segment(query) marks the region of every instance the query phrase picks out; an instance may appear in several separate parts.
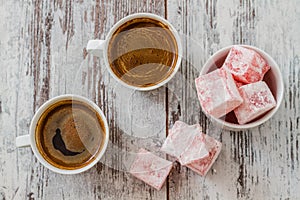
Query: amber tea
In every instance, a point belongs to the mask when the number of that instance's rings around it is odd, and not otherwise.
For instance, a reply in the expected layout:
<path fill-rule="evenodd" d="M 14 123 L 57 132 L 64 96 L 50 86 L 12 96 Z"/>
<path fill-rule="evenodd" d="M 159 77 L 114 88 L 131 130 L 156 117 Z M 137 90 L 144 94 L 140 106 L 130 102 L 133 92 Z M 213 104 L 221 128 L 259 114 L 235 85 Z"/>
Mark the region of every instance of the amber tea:
<path fill-rule="evenodd" d="M 101 151 L 103 147 L 105 138 L 105 130 L 104 123 L 100 116 L 94 109 L 82 102 L 71 100 L 63 100 L 54 104 L 43 113 L 39 119 L 35 131 L 35 139 L 38 150 L 45 160 L 52 165 L 61 169 L 78 169 L 87 165 L 93 161 Z"/>
<path fill-rule="evenodd" d="M 155 85 L 167 79 L 172 73 L 176 65 L 178 58 L 178 48 L 175 37 L 167 25 L 157 20 L 143 17 L 144 18 L 135 18 L 121 25 L 113 34 L 108 45 L 108 59 L 110 67 L 115 75 L 124 82 L 135 87 L 147 87 Z"/>

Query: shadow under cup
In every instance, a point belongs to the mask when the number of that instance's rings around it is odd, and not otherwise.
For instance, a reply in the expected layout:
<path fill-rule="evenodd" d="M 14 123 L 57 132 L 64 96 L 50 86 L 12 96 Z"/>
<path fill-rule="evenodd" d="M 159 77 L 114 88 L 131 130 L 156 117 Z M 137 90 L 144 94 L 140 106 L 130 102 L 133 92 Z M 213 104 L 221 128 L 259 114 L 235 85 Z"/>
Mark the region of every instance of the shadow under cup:
<path fill-rule="evenodd" d="M 93 162 L 103 150 L 105 144 L 106 134 L 105 123 L 97 111 L 86 103 L 80 101 L 68 99 L 58 101 L 47 108 L 42 114 L 38 120 L 35 130 L 35 140 L 38 151 L 49 164 L 59 169 L 72 170 L 83 168 Z"/>
<path fill-rule="evenodd" d="M 114 31 L 109 41 L 107 50 L 108 62 L 111 70 L 116 77 L 126 84 L 138 88 L 146 88 L 157 85 L 167 80 L 176 70 L 177 62 L 179 62 L 178 55 L 178 50 L 179 48 L 174 33 L 168 25 L 155 19 L 146 17 L 137 17 L 125 22 Z"/>

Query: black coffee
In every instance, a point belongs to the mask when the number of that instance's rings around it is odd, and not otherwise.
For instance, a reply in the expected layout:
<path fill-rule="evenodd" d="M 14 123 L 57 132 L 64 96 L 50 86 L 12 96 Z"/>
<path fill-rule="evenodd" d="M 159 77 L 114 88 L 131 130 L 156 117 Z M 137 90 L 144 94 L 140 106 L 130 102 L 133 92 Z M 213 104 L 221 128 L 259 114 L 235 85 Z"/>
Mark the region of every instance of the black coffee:
<path fill-rule="evenodd" d="M 174 70 L 178 57 L 178 49 L 175 37 L 168 26 L 156 20 L 148 18 L 137 18 L 127 22 L 118 28 L 114 33 L 109 43 L 108 50 L 108 58 L 110 66 L 114 74 L 120 79 L 127 83 L 127 84 L 139 87 L 147 87 L 155 85 L 166 79 Z"/>
<path fill-rule="evenodd" d="M 39 151 L 46 161 L 47 161 L 54 166 L 63 169 L 76 169 L 84 167 L 94 160 L 95 158 L 100 152 L 104 144 L 105 132 L 104 122 L 96 111 L 82 102 L 70 100 L 64 100 L 66 101 L 61 101 L 53 105 L 45 111 L 39 120 L 35 131 L 36 143 Z"/>

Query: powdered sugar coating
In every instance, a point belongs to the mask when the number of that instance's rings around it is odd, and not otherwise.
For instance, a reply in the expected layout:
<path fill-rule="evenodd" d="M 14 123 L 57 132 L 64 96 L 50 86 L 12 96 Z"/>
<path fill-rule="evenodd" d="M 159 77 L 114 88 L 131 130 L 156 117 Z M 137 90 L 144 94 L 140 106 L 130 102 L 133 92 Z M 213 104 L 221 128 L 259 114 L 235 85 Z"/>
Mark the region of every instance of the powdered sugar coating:
<path fill-rule="evenodd" d="M 231 49 L 222 67 L 223 68 L 228 71 L 233 75 L 234 79 L 240 82 L 245 83 L 253 83 L 262 80 L 265 74 L 270 68 L 270 67 L 267 63 L 256 51 L 240 46 L 235 45 Z"/>
<path fill-rule="evenodd" d="M 168 137 L 166 139 L 161 149 L 164 152 L 177 158 L 181 157 L 180 156 L 192 142 L 195 136 L 200 132 L 201 132 L 201 128 L 199 124 L 192 125 L 188 125 L 185 123 L 180 121 L 176 121 L 172 128 L 169 131 Z"/>
<path fill-rule="evenodd" d="M 243 103 L 237 108 L 234 111 L 235 114 L 237 118 L 239 124 L 244 124 L 251 121 L 256 118 L 265 113 L 271 109 L 276 106 L 276 102 L 269 88 L 265 82 L 264 81 L 260 81 L 255 83 L 245 85 L 240 87 L 239 90 L 241 95 L 243 99 Z"/>
<path fill-rule="evenodd" d="M 158 190 L 160 190 L 172 168 L 172 162 L 169 161 L 161 158 L 149 152 L 144 149 L 140 149 L 130 169 L 130 173 L 137 178 L 143 181 L 149 185 L 157 189 Z"/>
<path fill-rule="evenodd" d="M 189 149 L 189 153 L 187 154 L 193 154 L 198 151 L 199 153 L 199 148 L 203 148 L 202 152 L 207 152 L 206 154 L 202 154 L 203 156 L 197 158 L 199 159 L 194 159 L 187 163 L 186 166 L 197 173 L 202 176 L 205 176 L 215 161 L 219 154 L 221 150 L 222 144 L 218 141 L 211 137 L 207 135 L 202 133 L 202 135 L 196 137 L 194 141 L 193 140 L 193 145 L 195 147 Z"/>
<path fill-rule="evenodd" d="M 209 114 L 217 118 L 221 117 L 228 113 L 238 106 L 242 103 L 242 99 L 239 93 L 236 85 L 234 80 L 232 76 L 228 71 L 222 69 L 218 69 L 214 71 L 204 75 L 202 75 L 195 80 L 196 84 L 196 88 L 198 93 L 198 97 L 201 105 L 204 110 Z"/>
<path fill-rule="evenodd" d="M 204 158 L 209 155 L 209 152 L 205 145 L 205 134 L 204 134 L 201 132 L 199 132 L 193 139 L 192 143 L 186 149 L 179 157 L 178 159 L 181 165 L 186 165 L 194 161 Z"/>
<path fill-rule="evenodd" d="M 188 125 L 180 121 L 176 121 L 173 127 L 170 131 L 168 136 L 163 146 L 162 150 L 167 153 L 176 157 L 181 164 L 191 169 L 200 175 L 204 177 L 211 167 L 218 156 L 220 152 L 222 146 L 220 142 L 209 136 L 203 133 L 202 132 L 199 124 L 192 125 Z M 175 151 L 176 149 L 180 149 L 180 151 Z"/>

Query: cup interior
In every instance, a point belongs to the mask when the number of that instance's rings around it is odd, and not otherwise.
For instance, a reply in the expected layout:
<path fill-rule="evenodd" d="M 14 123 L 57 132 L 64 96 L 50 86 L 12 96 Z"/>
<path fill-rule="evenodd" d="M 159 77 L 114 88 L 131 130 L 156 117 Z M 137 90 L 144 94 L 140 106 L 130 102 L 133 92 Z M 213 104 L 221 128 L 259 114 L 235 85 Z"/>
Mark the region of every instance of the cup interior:
<path fill-rule="evenodd" d="M 216 118 L 212 116 L 205 112 L 204 113 L 215 122 L 226 129 L 233 130 L 239 130 L 253 128 L 265 122 L 273 116 L 280 106 L 283 98 L 284 89 L 282 75 L 279 68 L 277 64 L 272 57 L 262 50 L 252 46 L 246 45 L 239 45 L 253 50 L 254 50 L 260 54 L 267 62 L 271 67 L 269 71 L 265 75 L 263 79 L 266 83 L 270 89 L 276 101 L 276 107 L 272 109 L 266 113 L 250 122 L 242 125 L 238 124 L 237 120 L 233 111 L 220 118 Z M 210 57 L 208 61 L 204 65 L 199 75 L 203 75 L 213 71 L 219 68 L 221 68 L 230 50 L 234 46 L 228 46 L 218 51 Z"/>
<path fill-rule="evenodd" d="M 95 165 L 101 158 L 105 152 L 108 143 L 109 137 L 109 130 L 106 118 L 100 108 L 93 102 L 83 97 L 76 95 L 70 95 L 66 94 L 68 95 L 63 95 L 55 97 L 49 100 L 42 105 L 35 114 L 31 122 L 30 129 L 30 136 L 31 146 L 34 153 L 37 158 L 44 166 L 53 171 L 57 173 L 64 174 L 75 174 L 80 173 L 89 169 Z M 104 123 L 105 135 L 103 139 L 103 145 L 102 145 L 100 150 L 99 151 L 95 156 L 92 161 L 82 167 L 78 168 L 70 169 L 65 169 L 57 167 L 51 164 L 43 157 L 41 152 L 40 151 L 37 146 L 36 139 L 36 129 L 38 125 L 39 120 L 45 111 L 53 105 L 57 103 L 65 100 L 69 100 L 74 101 L 81 102 L 86 105 L 90 107 L 96 112 L 98 113 Z"/>
<path fill-rule="evenodd" d="M 122 85 L 129 88 L 136 90 L 143 91 L 147 91 L 155 89 L 165 84 L 169 81 L 171 80 L 178 70 L 180 66 L 182 58 L 182 47 L 181 40 L 175 28 L 165 19 L 157 15 L 149 13 L 137 13 L 128 16 L 122 19 L 115 24 L 109 32 L 106 41 L 104 48 L 104 61 L 107 68 L 109 72 L 116 81 Z M 175 39 L 177 47 L 177 52 L 176 50 L 177 58 L 176 63 L 175 63 L 171 73 L 165 78 L 161 81 L 157 83 L 154 85 L 142 87 L 126 83 L 126 82 L 122 80 L 115 74 L 111 68 L 109 61 L 108 54 L 109 44 L 113 35 L 118 29 L 120 27 L 127 22 L 134 19 L 138 19 L 139 18 L 147 18 L 156 20 L 167 26 L 170 31 Z"/>

